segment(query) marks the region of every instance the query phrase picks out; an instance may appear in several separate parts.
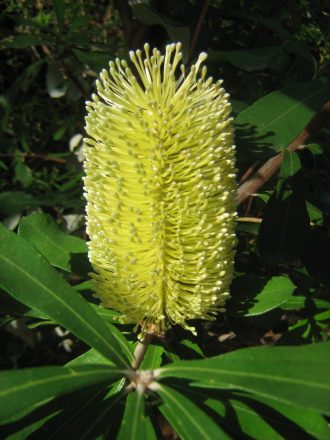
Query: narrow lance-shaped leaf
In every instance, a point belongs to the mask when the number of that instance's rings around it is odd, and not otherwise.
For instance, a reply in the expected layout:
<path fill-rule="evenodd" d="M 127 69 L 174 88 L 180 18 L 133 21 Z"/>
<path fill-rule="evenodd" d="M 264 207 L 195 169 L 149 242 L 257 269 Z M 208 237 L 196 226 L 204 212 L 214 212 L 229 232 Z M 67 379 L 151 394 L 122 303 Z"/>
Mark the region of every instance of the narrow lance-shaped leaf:
<path fill-rule="evenodd" d="M 17 300 L 48 315 L 51 319 L 65 327 L 91 346 L 120 366 L 128 367 L 132 356 L 128 343 L 116 328 L 105 324 L 98 316 L 86 301 L 68 284 L 57 273 L 37 251 L 30 243 L 4 228 L 0 225 L 0 285 Z"/>
<path fill-rule="evenodd" d="M 103 401 L 103 408 L 98 408 L 99 414 L 94 417 L 93 421 L 89 424 L 88 428 L 84 430 L 83 434 L 81 435 L 80 440 L 88 440 L 92 439 L 98 440 L 102 440 L 106 438 L 112 439 L 113 438 L 117 438 L 117 434 L 119 429 L 119 425 L 123 415 L 121 398 L 122 400 L 122 392 L 117 394 L 111 394 L 110 397 Z M 58 437 L 62 440 L 63 437 Z"/>
<path fill-rule="evenodd" d="M 53 0 L 53 6 L 57 21 L 59 31 L 62 32 L 64 24 L 65 12 L 66 3 L 62 0 Z"/>
<path fill-rule="evenodd" d="M 196 386 L 226 389 L 239 389 L 250 392 L 275 402 L 291 404 L 310 409 L 326 414 L 330 414 L 330 380 L 329 376 L 330 364 L 330 342 L 298 347 L 263 347 L 243 349 L 220 356 L 204 360 L 180 362 L 155 370 L 155 376 L 159 378 L 172 377 L 189 379 L 195 381 Z"/>
<path fill-rule="evenodd" d="M 189 387 L 181 391 L 199 405 L 200 401 L 206 407 L 210 408 L 213 413 L 218 415 L 217 419 L 219 424 L 228 430 L 234 439 L 239 438 L 245 438 L 244 435 L 247 435 L 249 439 L 260 440 L 279 440 L 295 438 L 306 440 L 310 438 L 304 431 L 314 436 L 313 438 L 321 440 L 330 440 L 330 431 L 326 420 L 319 414 L 314 411 L 304 408 L 304 417 L 301 417 L 301 408 L 286 404 L 271 402 L 258 396 L 250 396 L 244 392 L 205 389 Z"/>
<path fill-rule="evenodd" d="M 90 349 L 81 355 L 73 359 L 67 363 L 66 362 L 66 366 L 74 366 L 72 367 L 83 365 L 96 365 L 94 364 L 101 365 L 111 365 L 111 361 L 103 356 L 97 351 L 94 349 Z"/>
<path fill-rule="evenodd" d="M 138 440 L 142 439 L 147 440 L 152 440 L 157 438 L 157 437 L 153 429 L 152 423 L 147 414 L 146 409 L 146 404 L 144 394 L 139 392 L 133 392 L 128 395 L 126 402 L 125 410 L 117 440 Z"/>
<path fill-rule="evenodd" d="M 154 390 L 162 399 L 163 403 L 160 407 L 160 410 L 173 427 L 180 437 L 185 440 L 208 440 L 221 439 L 225 440 L 230 438 L 211 418 L 189 399 L 179 392 L 178 391 L 164 385 L 156 384 Z"/>
<path fill-rule="evenodd" d="M 122 405 L 120 401 L 122 398 L 122 393 L 118 388 L 118 381 L 108 387 L 108 388 L 101 384 L 83 389 L 69 394 L 53 400 L 53 406 L 57 410 L 51 419 L 47 421 L 39 432 L 35 434 L 35 438 L 51 440 L 76 439 L 83 440 L 111 438 L 116 438 L 122 416 Z M 40 412 L 49 410 L 52 406 L 51 403 L 41 409 Z M 30 415 L 34 416 L 36 412 Z M 57 411 L 60 407 L 61 411 Z"/>
<path fill-rule="evenodd" d="M 0 422 L 3 423 L 15 420 L 30 412 L 48 399 L 91 385 L 99 383 L 110 384 L 120 377 L 124 375 L 125 371 L 108 366 L 102 366 L 95 365 L 91 366 L 67 367 L 43 367 L 30 369 L 16 370 L 1 372 L 0 377 L 1 382 L 0 397 Z"/>
<path fill-rule="evenodd" d="M 70 272 L 82 273 L 85 276 L 91 269 L 87 257 L 87 253 L 88 249 L 85 241 L 78 237 L 72 236 L 61 231 L 58 226 L 50 215 L 38 213 L 34 213 L 22 219 L 19 226 L 18 234 L 25 239 L 33 244 L 44 257 L 53 265 Z"/>
<path fill-rule="evenodd" d="M 265 438 L 271 440 L 271 436 L 265 435 L 260 435 L 261 430 L 257 426 L 263 422 L 267 422 L 269 427 L 267 433 L 272 429 L 273 433 L 273 437 L 279 440 L 283 438 L 297 438 L 301 439 L 305 438 L 309 438 L 306 432 L 314 438 L 322 440 L 330 440 L 330 430 L 327 422 L 323 416 L 314 411 L 303 408 L 303 418 L 301 408 L 286 404 L 270 402 L 270 407 L 268 400 L 258 397 L 258 399 L 251 399 L 247 397 L 234 398 L 230 401 L 240 422 L 245 428 L 245 432 L 262 440 Z M 277 433 L 281 432 L 282 436 Z"/>
<path fill-rule="evenodd" d="M 28 307 L 20 302 L 15 300 L 15 299 L 2 289 L 0 287 L 0 310 L 5 313 L 11 315 L 23 317 L 24 316 L 29 317 L 33 317 L 42 319 L 47 320 L 49 316 L 41 312 Z"/>
<path fill-rule="evenodd" d="M 147 350 L 140 367 L 143 370 L 147 370 L 154 369 L 160 367 L 160 366 L 162 362 L 162 357 L 164 352 L 164 348 L 163 346 L 159 344 L 152 343 L 148 346 Z"/>

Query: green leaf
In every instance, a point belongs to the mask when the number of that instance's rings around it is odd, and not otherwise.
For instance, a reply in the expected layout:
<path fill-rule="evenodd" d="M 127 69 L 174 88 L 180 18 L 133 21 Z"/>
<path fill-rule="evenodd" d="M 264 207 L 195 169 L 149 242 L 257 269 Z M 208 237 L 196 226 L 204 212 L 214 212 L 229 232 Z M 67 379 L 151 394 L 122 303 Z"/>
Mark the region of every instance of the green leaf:
<path fill-rule="evenodd" d="M 74 33 L 76 34 L 78 29 L 80 29 L 85 30 L 88 26 L 90 22 L 90 18 L 89 17 L 85 15 L 82 15 L 76 14 L 72 21 L 70 21 L 70 26 L 68 32 L 70 34 Z M 82 13 L 84 13 L 83 10 Z"/>
<path fill-rule="evenodd" d="M 277 20 L 273 18 L 266 18 L 260 15 L 261 16 L 250 16 L 249 18 L 254 20 L 269 29 L 276 35 L 281 39 L 285 41 L 292 38 L 292 34 Z"/>
<path fill-rule="evenodd" d="M 187 360 L 192 359 L 196 359 L 203 358 L 205 357 L 200 347 L 197 342 L 196 337 L 193 337 L 189 335 L 187 337 L 182 339 L 178 345 L 177 350 L 182 360 L 185 359 Z"/>
<path fill-rule="evenodd" d="M 9 48 L 18 49 L 24 49 L 33 46 L 42 45 L 40 44 L 45 44 L 48 42 L 45 40 L 43 40 L 32 35 L 19 35 L 14 37 L 13 37 L 2 40 L 1 43 L 5 45 L 5 47 Z"/>
<path fill-rule="evenodd" d="M 254 316 L 262 314 L 274 309 L 280 306 L 287 301 L 295 289 L 295 286 L 288 277 L 281 276 L 277 276 L 270 279 L 260 276 L 256 276 L 247 274 L 234 279 L 231 288 L 231 297 L 226 306 L 229 314 L 234 315 Z"/>
<path fill-rule="evenodd" d="M 5 313 L 13 315 L 23 316 L 43 319 L 47 320 L 49 316 L 41 312 L 28 307 L 12 298 L 10 295 L 0 288 L 0 310 Z"/>
<path fill-rule="evenodd" d="M 25 189 L 27 187 L 32 183 L 33 179 L 32 172 L 31 168 L 27 166 L 22 157 L 16 157 L 14 163 L 15 161 L 15 182 L 20 182 Z"/>
<path fill-rule="evenodd" d="M 117 323 L 118 325 L 118 317 L 121 316 L 119 312 L 113 311 L 115 310 L 105 308 L 97 304 L 91 304 L 91 306 L 102 319 L 104 321 L 108 323 Z"/>
<path fill-rule="evenodd" d="M 124 371 L 107 366 L 107 367 L 95 365 L 92 366 L 68 367 L 40 367 L 36 368 L 1 372 L 0 409 L 0 422 L 3 423 L 15 420 L 30 412 L 50 398 L 91 385 L 99 383 L 109 384 L 125 374 Z"/>
<path fill-rule="evenodd" d="M 45 63 L 45 59 L 41 59 L 37 61 L 28 65 L 5 92 L 4 94 L 6 99 L 11 102 L 13 102 L 21 96 L 21 91 L 26 92 L 29 88 L 31 84 L 34 84 L 35 80 L 41 69 Z"/>
<path fill-rule="evenodd" d="M 74 272 L 84 274 L 88 273 L 91 269 L 87 257 L 88 248 L 86 242 L 78 237 L 72 236 L 62 232 L 50 215 L 38 213 L 34 213 L 22 219 L 19 226 L 18 234 L 25 239 L 32 243 L 45 258 L 53 265 L 69 272 Z"/>
<path fill-rule="evenodd" d="M 94 394 L 94 400 L 90 399 L 82 410 L 76 409 L 73 420 L 68 413 L 64 415 L 66 416 L 61 424 L 59 430 L 59 425 L 56 419 L 53 424 L 57 432 L 49 438 L 61 440 L 67 438 L 79 438 L 79 440 L 83 440 L 111 438 L 117 438 L 118 428 L 123 415 L 122 406 L 122 393 L 107 395 L 104 397 L 102 390 L 98 394 Z M 54 432 L 52 425 L 49 430 L 50 435 Z"/>
<path fill-rule="evenodd" d="M 84 388 L 53 398 L 18 421 L 2 426 L 1 434 L 9 440 L 23 440 L 30 438 L 27 434 L 34 433 L 31 439 L 38 440 L 48 439 L 54 440 L 58 440 L 74 438 L 84 439 L 99 438 L 98 435 L 106 434 L 110 429 L 114 439 L 116 435 L 122 415 L 122 406 L 120 400 L 122 397 L 117 381 L 108 387 L 101 383 Z M 16 434 L 7 437 L 6 434 L 12 434 Z"/>
<path fill-rule="evenodd" d="M 205 357 L 202 351 L 197 342 L 196 338 L 187 334 L 189 332 L 184 331 L 182 336 L 180 338 L 180 330 L 178 330 L 175 338 L 171 341 L 166 341 L 166 350 L 163 351 L 171 362 L 176 362 L 182 360 L 190 360 L 197 359 Z"/>
<path fill-rule="evenodd" d="M 301 163 L 300 159 L 297 153 L 291 151 L 285 150 L 283 156 L 280 169 L 280 179 L 284 181 L 285 180 L 292 177 L 296 174 L 298 173 L 302 166 Z"/>
<path fill-rule="evenodd" d="M 97 351 L 93 349 L 91 349 L 86 352 L 70 361 L 66 364 L 66 366 L 70 366 L 91 365 L 95 365 L 93 364 L 102 365 L 111 365 L 111 362 L 107 358 L 103 356 Z"/>
<path fill-rule="evenodd" d="M 281 344 L 286 344 L 296 333 L 302 338 L 309 341 L 309 340 L 314 341 L 314 339 L 318 340 L 320 335 L 323 330 L 327 331 L 330 318 L 330 310 L 326 310 L 319 313 L 311 313 L 307 319 L 302 319 L 293 325 L 289 327 L 288 332 L 284 334 L 280 341 Z M 299 343 L 303 342 L 298 340 L 298 344 Z M 296 330 L 300 330 L 298 333 Z"/>
<path fill-rule="evenodd" d="M 178 354 L 177 355 L 175 351 L 171 346 L 167 346 L 165 350 L 164 348 L 164 352 L 169 361 L 173 363 L 178 362 L 179 362 L 182 360 Z"/>
<path fill-rule="evenodd" d="M 61 0 L 53 0 L 53 6 L 57 21 L 58 25 L 59 31 L 62 31 L 64 24 L 65 10 L 66 4 L 65 6 L 65 1 Z"/>
<path fill-rule="evenodd" d="M 247 72 L 252 72 L 266 69 L 267 67 L 271 67 L 274 60 L 275 60 L 283 54 L 283 46 L 270 46 L 268 47 L 259 47 L 251 49 L 223 51 L 212 51 L 209 55 L 208 60 L 211 62 L 221 63 L 225 61 Z"/>
<path fill-rule="evenodd" d="M 180 362 L 155 370 L 155 376 L 160 379 L 167 377 L 173 377 L 194 380 L 196 385 L 204 387 L 227 389 L 238 389 L 252 393 L 267 399 L 271 402 L 289 404 L 313 410 L 325 414 L 330 414 L 330 379 L 328 374 L 330 367 L 330 342 L 297 347 L 263 347 L 243 349 L 210 359 Z"/>
<path fill-rule="evenodd" d="M 164 347 L 158 343 L 152 342 L 148 346 L 147 350 L 140 367 L 143 370 L 149 370 L 153 369 L 158 368 L 161 366 L 162 361 L 162 357 L 164 353 Z"/>
<path fill-rule="evenodd" d="M 305 149 L 309 150 L 314 156 L 322 155 L 324 153 L 323 149 L 319 144 L 313 143 L 305 146 Z"/>
<path fill-rule="evenodd" d="M 30 194 L 19 191 L 9 191 L 0 193 L 0 213 L 4 215 L 12 215 L 24 211 L 25 209 L 42 206 L 48 204 L 43 199 L 35 197 Z"/>
<path fill-rule="evenodd" d="M 280 151 L 291 143 L 304 128 L 317 111 L 321 108 L 326 101 L 330 91 L 330 86 L 327 78 L 320 78 L 309 82 L 293 83 L 282 89 L 271 93 L 260 99 L 250 106 L 241 112 L 235 121 L 235 131 L 239 160 L 250 160 L 257 157 L 266 157 Z"/>
<path fill-rule="evenodd" d="M 315 224 L 322 225 L 323 221 L 323 214 L 321 210 L 316 207 L 316 206 L 309 202 L 306 202 L 306 205 L 310 221 L 310 222 L 314 222 Z"/>
<path fill-rule="evenodd" d="M 11 103 L 9 101 L 4 95 L 0 95 L 0 128 L 4 133 L 5 131 L 6 133 L 9 120 L 9 117 L 11 113 L 12 109 Z"/>
<path fill-rule="evenodd" d="M 86 51 L 79 49 L 74 48 L 72 51 L 75 57 L 81 62 L 88 65 L 92 69 L 98 72 L 102 69 L 107 67 L 110 61 L 114 59 L 113 54 L 104 52 L 91 52 L 90 50 Z"/>
<path fill-rule="evenodd" d="M 305 41 L 300 41 L 296 39 L 291 39 L 290 41 L 286 41 L 284 45 L 286 52 L 295 56 L 296 71 L 299 71 L 300 75 L 300 78 L 304 79 L 308 79 L 313 77 L 316 73 L 317 63 L 310 50 L 309 44 Z"/>
<path fill-rule="evenodd" d="M 120 429 L 117 439 L 120 440 L 128 440 L 126 439 L 135 440 L 145 439 L 147 440 L 157 438 L 156 435 L 150 427 L 152 428 L 148 422 L 148 417 L 146 413 L 146 406 L 144 396 L 144 394 L 139 392 L 131 392 L 127 397 L 125 408 L 125 410 Z M 146 434 L 150 434 L 147 436 Z"/>
<path fill-rule="evenodd" d="M 163 402 L 159 409 L 170 423 L 174 429 L 183 440 L 198 440 L 231 439 L 213 420 L 188 398 L 174 389 L 162 384 L 157 384 L 155 390 L 161 398 Z"/>
<path fill-rule="evenodd" d="M 315 412 L 304 409 L 304 417 L 301 417 L 301 409 L 288 405 L 271 402 L 258 396 L 249 397 L 247 394 L 236 392 L 230 392 L 219 390 L 204 390 L 191 387 L 181 391 L 199 405 L 203 405 L 218 415 L 218 423 L 225 428 L 232 434 L 232 438 L 249 438 L 257 440 L 276 440 L 296 438 L 307 440 L 310 438 L 308 434 L 312 435 L 316 438 L 325 440 L 330 438 L 330 430 L 324 418 Z"/>
<path fill-rule="evenodd" d="M 105 324 L 92 309 L 87 301 L 83 300 L 77 292 L 62 278 L 57 273 L 30 243 L 0 225 L 0 285 L 17 300 L 34 309 L 43 312 L 50 318 L 74 333 L 78 337 L 120 366 L 129 367 L 128 360 L 132 360 L 131 350 L 126 340 L 116 328 Z"/>
<path fill-rule="evenodd" d="M 290 405 L 271 402 L 258 396 L 257 400 L 246 397 L 236 398 L 234 404 L 236 413 L 241 412 L 239 418 L 242 424 L 248 425 L 251 435 L 255 432 L 258 439 L 258 430 L 256 426 L 256 419 L 253 414 L 251 419 L 246 421 L 246 409 L 252 411 L 257 415 L 259 420 L 264 420 L 278 432 L 282 434 L 281 438 L 290 438 L 309 439 L 308 434 L 306 437 L 306 432 L 317 439 L 326 440 L 330 440 L 330 430 L 327 421 L 319 414 L 304 407 L 303 416 L 300 408 Z M 259 436 L 260 440 L 266 438 L 270 440 L 270 437 L 265 437 Z M 244 416 L 245 422 L 241 421 Z M 242 408 L 244 414 L 242 414 Z"/>
<path fill-rule="evenodd" d="M 236 230 L 242 232 L 250 234 L 256 236 L 258 236 L 259 231 L 260 227 L 260 222 L 254 221 L 249 221 L 244 219 L 244 217 L 242 217 L 237 219 L 236 228 Z"/>
<path fill-rule="evenodd" d="M 19 423 L 15 422 L 14 423 L 1 426 L 1 433 L 6 440 L 25 440 L 33 437 L 30 435 L 32 434 L 44 425 L 47 421 L 49 419 L 53 417 L 53 414 L 50 413 L 43 417 L 39 417 L 38 420 L 34 420 L 29 423 L 27 422 L 22 427 Z"/>
<path fill-rule="evenodd" d="M 291 296 L 282 304 L 281 305 L 281 309 L 286 310 L 293 310 L 306 308 L 308 307 L 311 311 L 315 308 L 320 309 L 330 309 L 330 302 L 324 300 L 311 298 L 307 298 L 303 296 Z"/>

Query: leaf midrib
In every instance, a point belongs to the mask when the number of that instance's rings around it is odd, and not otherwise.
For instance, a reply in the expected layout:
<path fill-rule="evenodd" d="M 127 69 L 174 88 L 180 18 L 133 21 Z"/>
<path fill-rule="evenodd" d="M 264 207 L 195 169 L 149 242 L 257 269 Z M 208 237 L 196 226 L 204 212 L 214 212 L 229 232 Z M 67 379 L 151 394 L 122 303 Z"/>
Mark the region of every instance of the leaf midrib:
<path fill-rule="evenodd" d="M 79 378 L 86 376 L 96 376 L 100 375 L 102 376 L 106 373 L 125 373 L 121 370 L 115 370 L 107 368 L 102 369 L 96 372 L 89 370 L 85 372 L 79 372 L 70 370 L 65 374 L 56 375 L 56 377 L 39 379 L 35 380 L 31 380 L 22 384 L 18 386 L 11 387 L 10 389 L 0 391 L 0 397 L 2 398 L 14 393 L 20 392 L 20 391 L 47 383 L 48 384 L 66 379 Z"/>
<path fill-rule="evenodd" d="M 276 118 L 264 124 L 260 124 L 259 127 L 260 130 L 266 129 L 269 126 L 277 122 L 291 112 L 297 107 L 302 104 L 303 104 L 316 95 L 321 93 L 329 87 L 330 86 L 326 85 L 321 89 L 319 89 L 315 92 L 309 95 L 302 100 L 297 102 L 285 112 L 280 115 Z M 243 111 L 241 114 L 245 113 Z M 247 113 L 248 109 L 246 109 Z"/>
<path fill-rule="evenodd" d="M 203 436 L 203 438 L 207 439 L 211 438 L 201 429 L 201 426 L 197 423 L 195 421 L 193 417 L 191 417 L 190 413 L 185 410 L 185 409 L 176 398 L 169 393 L 164 387 L 159 385 L 159 388 L 162 393 L 166 395 L 169 400 L 171 400 L 175 402 L 176 404 L 187 417 L 196 428 Z"/>
<path fill-rule="evenodd" d="M 240 372 L 218 368 L 216 370 L 213 368 L 196 368 L 195 366 L 194 371 L 196 371 L 210 374 L 213 376 L 223 374 L 228 374 L 232 376 L 245 377 L 251 377 L 259 379 L 265 379 L 279 382 L 294 383 L 298 385 L 308 386 L 322 389 L 323 391 L 326 387 L 330 392 L 330 387 L 323 383 L 308 382 L 300 380 L 294 379 L 289 379 L 283 376 L 274 376 L 258 373 Z M 176 374 L 175 372 L 187 371 L 191 371 L 192 367 L 184 367 L 180 368 L 179 367 L 167 369 L 171 372 L 171 376 Z M 163 369 L 159 369 L 159 378 L 166 377 L 170 377 L 166 374 L 162 377 L 162 371 L 166 371 Z M 199 381 L 196 377 L 191 379 Z M 212 386 L 217 384 L 211 383 Z M 222 383 L 226 384 L 225 382 Z"/>
<path fill-rule="evenodd" d="M 28 224 L 36 233 L 38 235 L 45 239 L 55 247 L 60 250 L 63 255 L 64 256 L 68 255 L 69 257 L 71 253 L 74 254 L 78 254 L 81 252 L 71 252 L 64 247 L 62 247 L 59 245 L 54 241 L 47 235 L 41 230 L 38 229 L 35 225 L 30 222 L 28 222 Z M 60 236 L 61 235 L 64 233 L 62 231 L 58 231 L 60 232 Z M 69 237 L 72 238 L 79 238 L 77 237 Z M 61 266 L 62 268 L 64 267 L 62 266 Z"/>

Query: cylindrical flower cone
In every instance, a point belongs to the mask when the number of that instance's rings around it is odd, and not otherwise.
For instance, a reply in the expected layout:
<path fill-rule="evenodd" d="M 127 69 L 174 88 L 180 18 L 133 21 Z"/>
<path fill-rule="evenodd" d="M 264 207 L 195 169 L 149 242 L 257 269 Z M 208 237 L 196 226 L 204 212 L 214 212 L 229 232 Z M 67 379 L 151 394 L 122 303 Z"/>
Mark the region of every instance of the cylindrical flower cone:
<path fill-rule="evenodd" d="M 233 142 L 231 108 L 220 81 L 213 83 L 212 78 L 206 78 L 206 67 L 200 67 L 206 56 L 203 52 L 187 74 L 182 64 L 181 43 L 167 45 L 164 56 L 156 49 L 151 51 L 146 43 L 143 51 L 129 52 L 134 68 L 130 69 L 126 61 L 110 62 L 110 70 L 103 70 L 97 83 L 97 92 L 87 104 L 86 130 L 89 137 L 85 141 L 85 189 L 87 201 L 87 231 L 89 235 L 89 257 L 93 267 L 93 288 L 103 305 L 121 312 L 123 322 L 141 324 L 143 332 L 151 326 L 161 333 L 173 323 L 192 330 L 187 321 L 194 319 L 210 319 L 223 310 L 232 276 L 236 240 L 234 230 L 236 211 L 235 149 Z"/>

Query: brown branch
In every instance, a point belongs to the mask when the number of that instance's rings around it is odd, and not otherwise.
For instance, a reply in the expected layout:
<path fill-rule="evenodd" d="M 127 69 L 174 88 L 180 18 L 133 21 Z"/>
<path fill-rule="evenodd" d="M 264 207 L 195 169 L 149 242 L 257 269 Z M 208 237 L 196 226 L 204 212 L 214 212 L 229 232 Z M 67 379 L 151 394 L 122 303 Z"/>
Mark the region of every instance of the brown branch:
<path fill-rule="evenodd" d="M 35 153 L 0 153 L 0 157 L 7 157 L 12 158 L 16 157 L 29 158 L 37 158 L 42 159 L 48 161 L 52 161 L 57 163 L 66 164 L 66 160 L 64 159 L 53 157 Z"/>
<path fill-rule="evenodd" d="M 137 345 L 134 352 L 134 356 L 135 360 L 132 366 L 134 370 L 135 369 L 138 369 L 140 366 L 142 362 L 148 347 L 152 340 L 154 339 L 155 335 L 154 333 L 147 333 L 142 341 L 138 341 Z"/>
<path fill-rule="evenodd" d="M 255 170 L 260 161 L 258 160 L 257 160 L 248 168 L 242 176 L 239 181 L 241 184 L 245 182 L 251 175 Z"/>
<path fill-rule="evenodd" d="M 257 172 L 252 175 L 249 179 L 238 188 L 237 197 L 237 201 L 238 205 L 242 204 L 246 199 L 258 191 L 276 172 L 280 166 L 283 158 L 283 153 L 280 153 L 269 159 L 266 163 L 261 166 Z M 304 129 L 292 143 L 286 148 L 290 151 L 293 151 L 299 148 L 300 146 L 305 144 L 310 137 L 330 116 L 330 101 L 328 101 L 316 115 L 315 115 Z"/>
<path fill-rule="evenodd" d="M 209 2 L 208 0 L 205 0 L 199 17 L 193 36 L 191 41 L 190 50 L 190 57 L 191 57 L 196 47 L 198 39 L 200 35 L 205 18 L 208 10 Z"/>
<path fill-rule="evenodd" d="M 261 218 L 253 217 L 239 217 L 238 216 L 237 221 L 242 222 L 257 223 L 261 223 L 262 221 L 262 219 Z"/>

